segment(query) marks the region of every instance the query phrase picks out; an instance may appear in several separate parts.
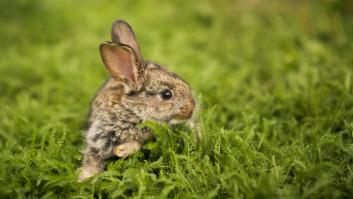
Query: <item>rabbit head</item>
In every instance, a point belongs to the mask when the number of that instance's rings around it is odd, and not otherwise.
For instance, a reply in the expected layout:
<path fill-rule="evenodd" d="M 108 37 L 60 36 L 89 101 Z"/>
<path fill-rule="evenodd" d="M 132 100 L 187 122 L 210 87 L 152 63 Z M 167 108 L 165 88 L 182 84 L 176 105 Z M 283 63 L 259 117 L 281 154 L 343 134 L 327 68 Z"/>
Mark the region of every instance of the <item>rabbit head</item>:
<path fill-rule="evenodd" d="M 121 83 L 124 87 L 124 94 L 120 97 L 121 105 L 125 108 L 129 109 L 143 120 L 152 120 L 162 122 L 169 122 L 173 123 L 186 120 L 192 116 L 195 106 L 195 102 L 192 96 L 189 85 L 177 75 L 154 63 L 145 61 L 141 55 L 140 48 L 132 28 L 125 21 L 119 20 L 112 25 L 112 42 L 105 42 L 100 45 L 100 51 L 102 59 L 105 65 L 114 81 Z"/>

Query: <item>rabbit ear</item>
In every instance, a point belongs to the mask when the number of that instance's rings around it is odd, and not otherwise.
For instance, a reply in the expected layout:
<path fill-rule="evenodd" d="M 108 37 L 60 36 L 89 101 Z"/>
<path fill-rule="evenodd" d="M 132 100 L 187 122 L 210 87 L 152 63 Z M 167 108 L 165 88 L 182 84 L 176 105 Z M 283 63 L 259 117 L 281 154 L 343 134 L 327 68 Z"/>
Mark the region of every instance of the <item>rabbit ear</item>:
<path fill-rule="evenodd" d="M 141 59 L 140 47 L 139 46 L 134 32 L 129 24 L 122 20 L 117 20 L 117 21 L 113 23 L 112 28 L 111 34 L 112 40 L 115 43 L 119 43 L 127 45 L 133 48 L 136 53 L 140 58 Z"/>
<path fill-rule="evenodd" d="M 124 84 L 127 93 L 132 91 L 136 91 L 140 89 L 142 84 L 143 68 L 143 64 L 132 48 L 129 46 L 120 44 L 116 44 L 111 42 L 105 42 L 100 45 L 100 51 L 103 62 L 114 79 L 120 81 Z"/>

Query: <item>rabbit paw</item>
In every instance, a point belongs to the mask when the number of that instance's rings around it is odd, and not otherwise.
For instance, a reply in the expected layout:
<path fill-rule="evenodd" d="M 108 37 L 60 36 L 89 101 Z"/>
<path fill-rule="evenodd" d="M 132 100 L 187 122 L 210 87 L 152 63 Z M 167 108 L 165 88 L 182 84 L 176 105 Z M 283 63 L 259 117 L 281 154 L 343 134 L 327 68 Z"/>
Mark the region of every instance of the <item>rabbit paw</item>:
<path fill-rule="evenodd" d="M 78 178 L 78 182 L 83 182 L 92 177 L 98 173 L 99 173 L 99 170 L 95 169 L 97 168 L 86 166 L 84 166 L 80 168 L 80 172 Z"/>
<path fill-rule="evenodd" d="M 141 148 L 141 144 L 139 142 L 135 141 L 131 141 L 119 145 L 115 147 L 114 154 L 118 157 L 127 157 L 132 154 L 140 150 Z"/>

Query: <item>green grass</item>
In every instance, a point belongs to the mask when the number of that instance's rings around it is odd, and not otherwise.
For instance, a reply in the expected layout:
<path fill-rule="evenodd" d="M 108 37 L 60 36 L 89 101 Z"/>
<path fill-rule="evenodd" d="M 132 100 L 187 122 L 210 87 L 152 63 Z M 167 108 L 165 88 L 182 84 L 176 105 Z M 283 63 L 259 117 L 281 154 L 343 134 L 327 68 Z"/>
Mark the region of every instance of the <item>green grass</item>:
<path fill-rule="evenodd" d="M 353 197 L 353 6 L 350 1 L 326 0 L 316 4 L 312 1 L 268 1 L 258 0 L 246 1 L 214 0 L 202 1 L 153 1 L 46 0 L 42 1 L 20 0 L 1 0 L 0 8 L 0 198 L 125 198 L 345 198 Z M 98 46 L 102 41 L 109 40 L 111 23 L 118 18 L 125 19 L 133 26 L 139 39 L 144 56 L 165 65 L 189 82 L 198 100 L 200 109 L 198 116 L 204 139 L 199 143 L 194 142 L 193 133 L 183 127 L 173 130 L 164 125 L 146 123 L 157 133 L 157 141 L 148 143 L 143 151 L 127 159 L 110 160 L 105 171 L 94 178 L 91 183 L 76 183 L 77 169 L 82 158 L 83 132 L 89 108 L 89 103 L 98 88 L 108 77 L 98 53 Z"/>

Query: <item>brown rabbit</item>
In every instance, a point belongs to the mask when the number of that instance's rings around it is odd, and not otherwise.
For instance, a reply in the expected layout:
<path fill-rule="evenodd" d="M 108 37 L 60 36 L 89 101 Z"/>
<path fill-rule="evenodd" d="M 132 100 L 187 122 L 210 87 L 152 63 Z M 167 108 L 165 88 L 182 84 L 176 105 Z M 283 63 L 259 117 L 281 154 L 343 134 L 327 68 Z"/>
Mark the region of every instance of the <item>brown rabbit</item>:
<path fill-rule="evenodd" d="M 166 122 L 170 123 L 184 121 L 192 117 L 195 106 L 195 102 L 193 98 L 188 84 L 175 74 L 154 63 L 143 60 L 137 40 L 131 27 L 125 21 L 119 20 L 112 25 L 112 42 L 105 42 L 100 45 L 100 53 L 103 61 L 111 76 L 101 89 L 97 93 L 91 105 L 91 111 L 89 121 L 89 128 L 85 136 L 86 142 L 86 146 L 84 152 L 84 157 L 78 180 L 82 181 L 100 172 L 104 169 L 104 163 L 106 159 L 115 155 L 119 157 L 126 157 L 139 150 L 140 150 L 145 140 L 152 137 L 152 133 L 146 128 L 141 129 L 136 126 L 144 121 L 149 120 L 160 122 Z"/>

